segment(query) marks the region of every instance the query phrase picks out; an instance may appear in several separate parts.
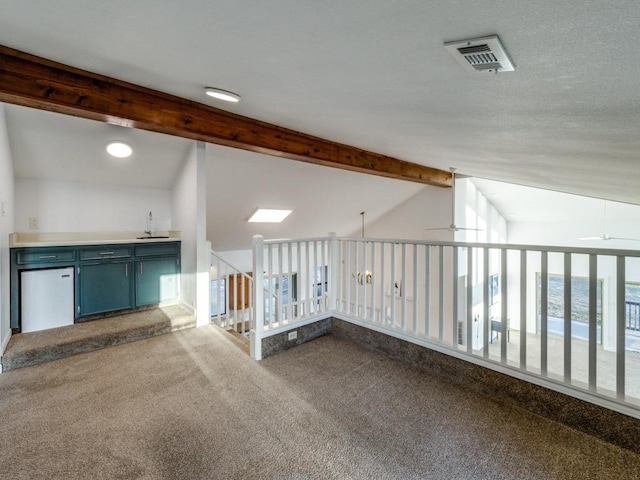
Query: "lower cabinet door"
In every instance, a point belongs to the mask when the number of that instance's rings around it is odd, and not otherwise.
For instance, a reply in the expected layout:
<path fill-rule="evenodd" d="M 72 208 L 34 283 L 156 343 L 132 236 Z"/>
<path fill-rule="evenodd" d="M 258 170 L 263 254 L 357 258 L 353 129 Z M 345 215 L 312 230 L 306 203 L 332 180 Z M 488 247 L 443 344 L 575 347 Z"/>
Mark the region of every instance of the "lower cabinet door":
<path fill-rule="evenodd" d="M 106 263 L 80 266 L 80 304 L 81 308 L 80 315 L 83 316 L 133 307 L 133 263 Z"/>
<path fill-rule="evenodd" d="M 157 259 L 148 259 L 136 262 L 136 306 L 155 304 L 174 300 L 178 298 L 178 262 L 176 258 L 159 258 Z"/>

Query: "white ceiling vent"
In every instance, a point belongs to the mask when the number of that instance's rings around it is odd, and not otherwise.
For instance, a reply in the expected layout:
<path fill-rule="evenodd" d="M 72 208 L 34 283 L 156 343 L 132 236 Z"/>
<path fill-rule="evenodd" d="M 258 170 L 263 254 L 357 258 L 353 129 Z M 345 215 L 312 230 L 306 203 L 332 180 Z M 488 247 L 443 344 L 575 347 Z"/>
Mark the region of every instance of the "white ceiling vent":
<path fill-rule="evenodd" d="M 465 69 L 474 72 L 494 72 L 513 71 L 515 68 L 504 48 L 497 35 L 478 38 L 444 43 L 445 48 L 450 52 L 457 62 L 461 64 Z"/>

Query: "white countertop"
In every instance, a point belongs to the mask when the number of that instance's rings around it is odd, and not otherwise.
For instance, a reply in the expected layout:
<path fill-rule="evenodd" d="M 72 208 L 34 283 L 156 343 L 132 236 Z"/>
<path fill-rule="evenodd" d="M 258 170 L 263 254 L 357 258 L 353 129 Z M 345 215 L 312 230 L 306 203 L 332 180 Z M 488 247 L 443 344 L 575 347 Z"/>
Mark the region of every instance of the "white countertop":
<path fill-rule="evenodd" d="M 136 243 L 154 243 L 180 241 L 180 231 L 158 231 L 152 233 L 152 237 L 162 236 L 167 238 L 150 238 L 143 232 L 53 232 L 45 233 L 35 232 L 14 233 L 10 235 L 10 248 L 25 247 L 72 246 L 87 245 L 121 244 Z"/>

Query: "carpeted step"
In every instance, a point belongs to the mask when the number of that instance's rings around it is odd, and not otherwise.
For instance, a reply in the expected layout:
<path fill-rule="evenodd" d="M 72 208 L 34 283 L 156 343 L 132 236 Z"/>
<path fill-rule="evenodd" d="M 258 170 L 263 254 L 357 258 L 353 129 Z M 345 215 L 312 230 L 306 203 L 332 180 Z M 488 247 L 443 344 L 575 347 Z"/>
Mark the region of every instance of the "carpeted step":
<path fill-rule="evenodd" d="M 195 317 L 192 312 L 179 305 L 145 310 L 79 324 L 35 332 L 13 335 L 1 360 L 3 372 L 19 368 L 56 360 L 75 355 L 148 338 L 196 326 Z"/>

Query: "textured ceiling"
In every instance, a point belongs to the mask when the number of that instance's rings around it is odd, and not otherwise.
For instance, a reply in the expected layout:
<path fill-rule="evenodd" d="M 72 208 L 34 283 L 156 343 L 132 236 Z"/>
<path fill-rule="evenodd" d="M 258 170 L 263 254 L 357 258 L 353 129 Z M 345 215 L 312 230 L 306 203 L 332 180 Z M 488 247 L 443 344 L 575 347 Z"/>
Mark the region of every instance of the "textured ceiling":
<path fill-rule="evenodd" d="M 308 133 L 438 168 L 456 167 L 465 174 L 640 204 L 639 188 L 640 112 L 638 49 L 630 48 L 637 38 L 640 3 L 633 1 L 604 2 L 579 0 L 522 2 L 508 0 L 450 1 L 327 0 L 322 2 L 278 0 L 269 1 L 141 0 L 134 2 L 79 2 L 75 0 L 56 0 L 54 9 L 49 1 L 23 0 L 3 3 L 0 18 L 0 43 L 68 64 L 218 106 L 202 95 L 204 85 L 217 86 L 242 94 L 242 103 L 222 108 Z M 496 74 L 467 74 L 446 52 L 442 42 L 498 33 L 516 66 L 515 72 Z"/>

